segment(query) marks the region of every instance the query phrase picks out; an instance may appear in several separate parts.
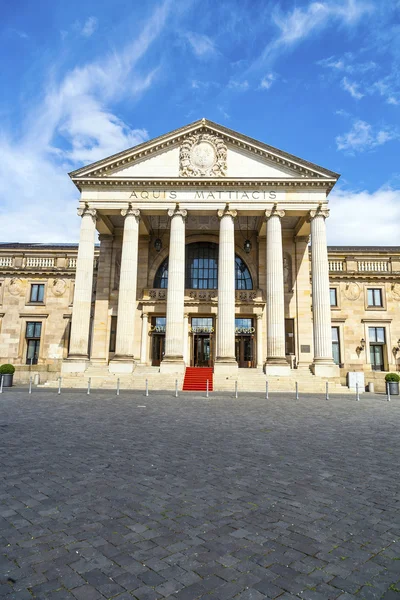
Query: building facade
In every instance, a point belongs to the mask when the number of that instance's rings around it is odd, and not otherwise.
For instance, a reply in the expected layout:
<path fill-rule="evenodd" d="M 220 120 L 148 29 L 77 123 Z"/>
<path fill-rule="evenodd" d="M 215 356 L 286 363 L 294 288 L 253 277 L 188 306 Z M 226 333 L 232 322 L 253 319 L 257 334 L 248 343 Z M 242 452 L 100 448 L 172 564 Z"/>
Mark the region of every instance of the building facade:
<path fill-rule="evenodd" d="M 120 378 L 133 386 L 144 376 L 167 387 L 178 378 L 181 383 L 187 366 L 213 368 L 216 389 L 235 379 L 246 381 L 247 387 L 264 385 L 266 375 L 273 382 L 303 377 L 314 385 L 327 379 L 337 382 L 349 371 L 366 371 L 372 380 L 385 371 L 400 369 L 400 248 L 327 248 L 326 233 L 329 194 L 339 175 L 204 119 L 71 173 L 71 177 L 81 194 L 78 212 L 82 219 L 79 246 L 2 244 L 0 250 L 0 361 L 15 363 L 21 380 L 34 370 L 41 373 L 41 380 L 54 380 L 61 373 L 66 380 L 79 382 L 90 376 L 104 382 Z"/>

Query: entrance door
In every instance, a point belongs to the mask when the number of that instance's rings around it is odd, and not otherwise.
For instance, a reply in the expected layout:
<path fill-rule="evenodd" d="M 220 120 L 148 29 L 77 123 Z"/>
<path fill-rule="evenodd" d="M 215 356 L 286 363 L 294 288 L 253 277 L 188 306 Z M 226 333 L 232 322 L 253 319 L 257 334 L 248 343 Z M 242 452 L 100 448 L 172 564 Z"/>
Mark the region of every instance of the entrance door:
<path fill-rule="evenodd" d="M 194 366 L 199 367 L 207 367 L 211 366 L 211 340 L 210 336 L 199 334 L 194 334 L 194 340 L 193 338 L 194 348 Z"/>
<path fill-rule="evenodd" d="M 254 367 L 254 340 L 253 336 L 247 335 L 240 336 L 236 335 L 235 338 L 235 353 L 239 368 L 250 368 Z"/>
<path fill-rule="evenodd" d="M 152 338 L 151 356 L 152 358 L 152 366 L 159 366 L 164 357 L 165 351 L 165 337 L 166 317 L 153 317 L 152 320 L 151 332 Z"/>
<path fill-rule="evenodd" d="M 196 367 L 211 367 L 213 363 L 213 337 L 214 329 L 212 317 L 192 317 L 191 322 L 192 344 L 192 365 Z"/>

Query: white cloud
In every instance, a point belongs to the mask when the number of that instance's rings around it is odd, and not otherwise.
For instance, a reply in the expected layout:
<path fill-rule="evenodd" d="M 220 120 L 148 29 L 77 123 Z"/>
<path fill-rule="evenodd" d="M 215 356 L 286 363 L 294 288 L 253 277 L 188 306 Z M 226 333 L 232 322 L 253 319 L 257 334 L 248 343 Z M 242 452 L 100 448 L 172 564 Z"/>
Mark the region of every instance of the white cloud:
<path fill-rule="evenodd" d="M 388 130 L 387 128 L 376 130 L 368 123 L 361 120 L 357 120 L 353 124 L 349 132 L 336 137 L 337 149 L 342 150 L 349 151 L 350 153 L 361 152 L 372 149 L 394 139 L 399 139 L 399 134 L 397 130 Z"/>
<path fill-rule="evenodd" d="M 79 193 L 68 178 L 67 172 L 81 165 L 102 158 L 148 139 L 147 131 L 142 128 L 133 128 L 112 112 L 109 105 L 127 95 L 132 98 L 150 86 L 156 73 L 156 68 L 143 76 L 136 73 L 135 67 L 165 26 L 172 0 L 166 0 L 153 13 L 135 40 L 111 56 L 70 70 L 59 83 L 50 85 L 44 93 L 43 101 L 38 104 L 27 117 L 23 126 L 24 136 L 17 140 L 0 133 L 0 202 L 3 240 L 34 242 L 77 241 L 79 223 L 74 210 Z"/>
<path fill-rule="evenodd" d="M 295 8 L 290 12 L 284 13 L 277 8 L 272 14 L 273 21 L 279 30 L 279 36 L 268 45 L 264 53 L 264 57 L 272 51 L 284 46 L 290 47 L 326 27 L 333 21 L 349 26 L 353 25 L 363 16 L 373 10 L 373 5 L 365 0 L 344 0 L 340 1 L 317 1 L 311 2 L 304 8 Z"/>
<path fill-rule="evenodd" d="M 351 82 L 346 78 L 348 77 L 344 77 L 341 83 L 344 90 L 348 91 L 352 97 L 358 100 L 364 97 L 364 95 L 359 89 L 359 84 L 355 82 Z"/>
<path fill-rule="evenodd" d="M 327 228 L 328 244 L 333 245 L 343 245 L 354 246 L 358 245 L 371 246 L 376 245 L 399 246 L 400 202 L 400 190 L 387 187 L 383 187 L 374 192 L 358 191 L 334 190 L 329 197 L 331 214 L 327 222 Z"/>
<path fill-rule="evenodd" d="M 276 76 L 272 73 L 269 73 L 263 77 L 260 83 L 260 89 L 268 90 L 273 84 L 276 80 Z"/>
<path fill-rule="evenodd" d="M 81 34 L 85 37 L 91 37 L 97 28 L 98 22 L 96 17 L 92 16 L 87 19 L 83 25 L 81 32 Z"/>
<path fill-rule="evenodd" d="M 246 80 L 241 81 L 237 80 L 230 80 L 228 84 L 228 88 L 238 91 L 247 91 L 249 88 L 249 82 Z"/>
<path fill-rule="evenodd" d="M 355 73 L 362 74 L 377 68 L 377 64 L 373 61 L 361 63 L 354 62 L 354 55 L 351 53 L 346 53 L 343 57 L 337 58 L 333 56 L 317 61 L 316 65 L 317 64 L 325 68 L 329 68 L 337 72 L 345 72 L 351 74 Z"/>
<path fill-rule="evenodd" d="M 193 32 L 186 32 L 185 36 L 191 47 L 196 56 L 200 58 L 206 58 L 211 56 L 215 54 L 216 50 L 214 43 L 207 35 L 200 34 Z"/>

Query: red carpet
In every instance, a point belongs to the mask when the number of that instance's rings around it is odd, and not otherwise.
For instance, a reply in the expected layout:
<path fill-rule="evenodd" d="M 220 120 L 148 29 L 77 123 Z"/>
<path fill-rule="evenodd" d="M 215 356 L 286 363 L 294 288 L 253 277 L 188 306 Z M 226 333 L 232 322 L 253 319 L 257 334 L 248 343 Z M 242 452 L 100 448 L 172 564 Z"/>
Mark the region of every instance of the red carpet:
<path fill-rule="evenodd" d="M 213 369 L 205 367 L 187 367 L 186 369 L 184 381 L 183 386 L 183 391 L 206 391 L 207 379 L 209 382 L 209 391 L 213 391 Z"/>

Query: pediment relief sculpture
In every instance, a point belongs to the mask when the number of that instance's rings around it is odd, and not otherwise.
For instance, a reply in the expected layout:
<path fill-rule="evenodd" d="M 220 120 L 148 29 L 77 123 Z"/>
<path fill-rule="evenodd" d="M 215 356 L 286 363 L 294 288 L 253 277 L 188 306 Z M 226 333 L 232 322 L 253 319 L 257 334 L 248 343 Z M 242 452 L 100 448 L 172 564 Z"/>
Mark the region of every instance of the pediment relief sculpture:
<path fill-rule="evenodd" d="M 185 139 L 180 148 L 179 160 L 180 164 L 180 176 L 187 177 L 206 177 L 225 176 L 227 168 L 227 148 L 223 140 L 217 136 L 206 133 L 200 133 L 189 137 Z"/>

